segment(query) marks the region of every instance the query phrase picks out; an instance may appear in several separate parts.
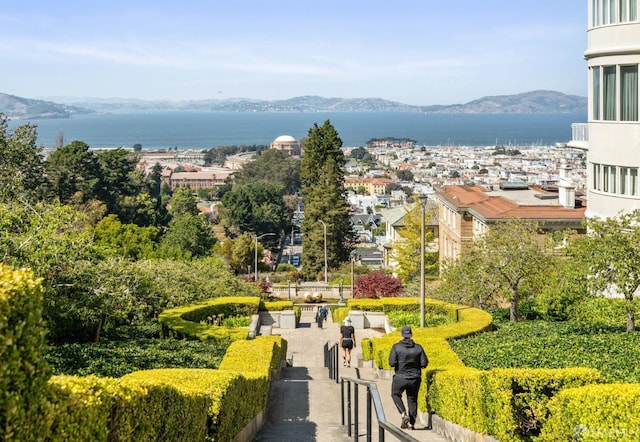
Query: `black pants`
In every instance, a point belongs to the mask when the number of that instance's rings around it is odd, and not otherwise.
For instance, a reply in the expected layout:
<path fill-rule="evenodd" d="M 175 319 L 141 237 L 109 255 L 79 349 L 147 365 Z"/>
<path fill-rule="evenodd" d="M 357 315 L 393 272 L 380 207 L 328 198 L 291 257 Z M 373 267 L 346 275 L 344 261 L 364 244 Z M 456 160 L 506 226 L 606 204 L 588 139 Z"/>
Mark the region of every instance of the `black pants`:
<path fill-rule="evenodd" d="M 402 395 L 405 391 L 407 398 L 407 405 L 410 425 L 415 425 L 417 414 L 417 398 L 421 382 L 421 378 L 413 379 L 406 379 L 394 375 L 392 382 L 392 390 L 391 395 L 395 405 L 400 413 L 404 413 L 406 410 L 403 402 Z"/>

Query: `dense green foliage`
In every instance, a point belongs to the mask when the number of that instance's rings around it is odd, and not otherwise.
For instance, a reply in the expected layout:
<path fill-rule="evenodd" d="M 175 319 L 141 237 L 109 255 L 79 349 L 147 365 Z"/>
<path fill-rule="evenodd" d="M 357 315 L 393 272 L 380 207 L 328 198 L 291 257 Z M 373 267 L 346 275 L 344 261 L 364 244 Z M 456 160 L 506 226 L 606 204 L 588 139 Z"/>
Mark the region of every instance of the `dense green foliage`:
<path fill-rule="evenodd" d="M 0 263 L 0 441 L 42 440 L 46 432 L 39 426 L 33 426 L 48 410 L 44 399 L 47 381 L 50 375 L 50 367 L 42 357 L 46 349 L 46 343 L 42 317 L 42 300 L 43 292 L 40 280 L 35 279 L 32 272 L 25 270 L 14 270 Z"/>
<path fill-rule="evenodd" d="M 405 325 L 416 327 L 420 326 L 420 313 L 399 311 L 393 311 L 388 313 L 387 312 L 387 317 L 396 329 L 398 329 Z M 433 313 L 426 312 L 425 315 L 425 327 L 434 327 L 446 324 L 451 322 L 451 318 L 447 314 Z"/>
<path fill-rule="evenodd" d="M 46 180 L 44 179 L 42 159 L 42 148 L 36 146 L 37 134 L 35 125 L 20 125 L 12 132 L 7 131 L 7 118 L 0 113 L 0 184 L 0 203 L 5 203 L 16 199 L 25 202 L 34 202 L 40 200 L 46 192 Z"/>
<path fill-rule="evenodd" d="M 569 253 L 583 265 L 586 280 L 592 293 L 600 293 L 608 291 L 621 294 L 629 303 L 627 315 L 627 331 L 635 331 L 635 312 L 632 306 L 633 299 L 640 286 L 640 227 L 640 209 L 629 213 L 621 213 L 615 218 L 604 219 L 592 218 L 587 220 L 586 226 L 589 233 L 573 240 L 569 248 Z"/>
<path fill-rule="evenodd" d="M 545 285 L 547 269 L 553 265 L 555 257 L 550 249 L 538 241 L 538 227 L 536 223 L 517 219 L 508 219 L 493 225 L 485 235 L 475 241 L 465 250 L 460 258 L 446 264 L 442 274 L 443 283 L 439 289 L 439 296 L 446 300 L 465 303 L 483 308 L 505 301 L 510 304 L 510 321 L 519 320 L 519 303 L 523 300 L 538 294 Z"/>
<path fill-rule="evenodd" d="M 52 366 L 55 375 L 74 375 L 85 376 L 90 374 L 106 377 L 119 377 L 135 371 L 162 368 L 204 368 L 217 369 L 230 343 L 230 340 L 212 340 L 204 342 L 169 339 L 137 339 L 128 341 L 111 341 L 89 344 L 68 344 L 50 347 L 45 358 Z"/>
<path fill-rule="evenodd" d="M 252 182 L 248 184 L 235 186 L 223 196 L 220 206 L 220 217 L 224 221 L 226 229 L 237 235 L 243 232 L 253 232 L 258 235 L 266 233 L 279 233 L 286 225 L 286 214 L 284 206 L 282 185 L 264 182 Z"/>
<path fill-rule="evenodd" d="M 305 208 L 301 231 L 303 235 L 303 272 L 308 279 L 318 279 L 325 266 L 325 249 L 327 266 L 331 268 L 338 268 L 342 262 L 348 262 L 355 239 L 349 215 L 348 204 L 345 197 L 346 193 L 344 186 L 345 160 L 342 148 L 342 141 L 328 119 L 327 119 L 321 127 L 316 122 L 309 132 L 304 144 L 304 154 L 301 164 L 301 174 L 303 201 Z"/>
<path fill-rule="evenodd" d="M 275 149 L 269 149 L 251 161 L 243 165 L 241 169 L 235 176 L 235 180 L 238 185 L 243 185 L 258 182 L 277 184 L 281 186 L 283 195 L 288 195 L 295 194 L 300 188 L 300 159 L 288 156 L 286 153 Z"/>
<path fill-rule="evenodd" d="M 582 327 L 565 322 L 526 321 L 515 323 L 501 322 L 495 332 L 489 332 L 473 337 L 451 341 L 451 345 L 467 366 L 483 369 L 519 367 L 539 368 L 589 367 L 598 369 L 609 382 L 640 382 L 640 366 L 636 363 L 640 358 L 640 335 L 625 333 L 622 325 L 617 332 L 594 329 L 586 330 Z"/>

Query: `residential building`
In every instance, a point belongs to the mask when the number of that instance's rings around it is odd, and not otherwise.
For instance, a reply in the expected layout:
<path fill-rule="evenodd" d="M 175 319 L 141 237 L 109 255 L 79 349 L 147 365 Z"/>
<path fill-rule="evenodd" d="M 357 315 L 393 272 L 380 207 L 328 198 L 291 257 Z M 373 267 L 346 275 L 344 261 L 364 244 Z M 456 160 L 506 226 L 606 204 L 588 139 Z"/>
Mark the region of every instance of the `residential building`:
<path fill-rule="evenodd" d="M 387 186 L 395 182 L 393 180 L 384 178 L 359 177 L 357 176 L 347 176 L 345 178 L 344 185 L 346 189 L 356 192 L 360 189 L 364 189 L 365 193 L 372 196 L 377 195 L 382 195 L 386 194 Z"/>
<path fill-rule="evenodd" d="M 640 31 L 639 0 L 588 0 L 588 11 L 587 50 L 583 55 L 587 61 L 588 77 L 588 121 L 587 125 L 573 124 L 573 140 L 567 146 L 587 150 L 587 191 L 588 205 L 586 216 L 602 218 L 613 217 L 623 211 L 640 210 L 640 183 L 638 177 L 640 166 L 640 136 L 638 70 L 640 63 Z"/>
<path fill-rule="evenodd" d="M 447 260 L 456 259 L 477 237 L 484 235 L 493 223 L 513 218 L 538 222 L 540 234 L 561 230 L 572 229 L 583 233 L 582 223 L 585 218 L 585 208 L 581 199 L 576 197 L 575 190 L 568 179 L 564 179 L 559 182 L 558 191 L 550 191 L 538 186 L 523 186 L 519 184 L 490 187 L 474 185 L 450 185 L 438 190 L 435 197 L 438 202 L 439 226 L 439 258 L 441 263 Z M 568 176 L 567 170 L 562 175 Z"/>

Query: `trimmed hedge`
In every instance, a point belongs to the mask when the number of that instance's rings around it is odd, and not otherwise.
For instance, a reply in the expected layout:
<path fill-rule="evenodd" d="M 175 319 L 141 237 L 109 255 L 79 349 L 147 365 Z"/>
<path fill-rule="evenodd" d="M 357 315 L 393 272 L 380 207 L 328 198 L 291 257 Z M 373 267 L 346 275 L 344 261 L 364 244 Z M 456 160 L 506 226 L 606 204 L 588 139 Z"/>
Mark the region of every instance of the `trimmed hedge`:
<path fill-rule="evenodd" d="M 119 379 L 94 377 L 54 376 L 49 383 L 48 398 L 52 411 L 46 420 L 47 440 L 56 441 L 79 440 L 106 441 L 128 440 L 145 441 L 193 441 L 197 440 L 220 441 L 231 440 L 266 407 L 271 370 L 279 367 L 286 351 L 286 341 L 276 335 L 248 341 L 237 341 L 231 344 L 219 370 L 203 369 L 164 369 L 137 371 Z"/>
<path fill-rule="evenodd" d="M 40 279 L 36 279 L 30 270 L 14 270 L 0 263 L 0 440 L 42 440 L 46 434 L 46 425 L 33 425 L 49 416 L 49 411 L 45 400 L 46 388 L 51 371 L 43 356 L 46 351 L 45 331 L 42 319 L 42 302 L 43 292 Z"/>
<path fill-rule="evenodd" d="M 540 437 L 540 441 L 551 442 L 573 440 L 601 442 L 636 441 L 640 440 L 640 384 L 603 384 L 566 389 L 558 393 L 549 403 L 548 407 L 550 415 L 543 427 Z"/>
<path fill-rule="evenodd" d="M 495 369 L 487 371 L 482 377 L 486 410 L 486 415 L 489 432 L 503 442 L 527 440 L 531 436 L 538 435 L 548 416 L 547 406 L 550 399 L 562 389 L 602 382 L 604 377 L 596 370 L 588 368 L 568 368 L 566 369 Z"/>
<path fill-rule="evenodd" d="M 158 318 L 163 327 L 170 330 L 179 337 L 196 338 L 201 340 L 230 338 L 234 340 L 246 339 L 248 335 L 248 329 L 242 328 L 230 328 L 206 324 L 207 318 L 222 315 L 226 317 L 237 316 L 250 316 L 258 313 L 260 304 L 260 297 L 220 297 L 163 311 Z"/>
<path fill-rule="evenodd" d="M 261 301 L 259 307 L 259 311 L 272 311 L 293 310 L 293 301 L 286 301 L 282 300 L 280 301 Z"/>

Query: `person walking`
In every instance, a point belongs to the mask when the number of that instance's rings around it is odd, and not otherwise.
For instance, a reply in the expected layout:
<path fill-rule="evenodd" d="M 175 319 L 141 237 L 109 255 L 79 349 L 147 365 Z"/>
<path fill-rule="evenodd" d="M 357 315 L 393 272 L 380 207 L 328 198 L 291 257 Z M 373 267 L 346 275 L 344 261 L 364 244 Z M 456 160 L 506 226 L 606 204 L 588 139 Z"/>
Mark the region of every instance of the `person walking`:
<path fill-rule="evenodd" d="M 351 323 L 351 319 L 347 316 L 344 321 L 344 325 L 341 326 L 340 331 L 340 344 L 343 350 L 343 366 L 350 367 L 351 359 L 351 353 L 352 349 L 356 347 L 356 343 L 355 330 Z"/>
<path fill-rule="evenodd" d="M 322 328 L 323 326 L 323 322 L 326 322 L 328 314 L 328 310 L 326 306 L 322 305 L 318 310 L 316 317 L 318 328 Z"/>
<path fill-rule="evenodd" d="M 423 347 L 412 340 L 412 330 L 410 326 L 403 326 L 401 330 L 402 340 L 394 344 L 389 355 L 389 363 L 394 369 L 391 391 L 392 398 L 396 407 L 401 414 L 401 429 L 415 429 L 415 425 L 417 414 L 417 399 L 422 377 L 422 371 L 428 364 L 428 359 Z M 402 395 L 406 392 L 407 401 L 407 407 L 405 408 Z"/>

